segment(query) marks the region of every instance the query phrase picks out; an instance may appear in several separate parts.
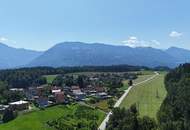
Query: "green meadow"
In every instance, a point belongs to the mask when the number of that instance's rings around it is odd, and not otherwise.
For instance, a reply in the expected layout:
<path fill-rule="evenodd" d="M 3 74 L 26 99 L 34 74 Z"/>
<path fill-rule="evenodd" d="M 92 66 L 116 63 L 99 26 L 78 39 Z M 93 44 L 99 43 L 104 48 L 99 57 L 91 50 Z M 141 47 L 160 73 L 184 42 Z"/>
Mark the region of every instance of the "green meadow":
<path fill-rule="evenodd" d="M 166 74 L 162 73 L 160 75 L 153 79 L 147 82 L 137 86 L 133 87 L 126 98 L 124 100 L 121 105 L 121 107 L 129 108 L 132 104 L 136 104 L 138 109 L 139 109 L 140 115 L 141 116 L 149 116 L 155 118 L 158 110 L 159 110 L 161 104 L 165 98 L 166 96 L 166 91 L 164 85 L 164 79 L 165 75 Z M 150 75 L 143 75 L 145 76 L 141 76 L 140 79 L 136 79 L 139 80 L 135 82 L 140 82 L 152 76 Z"/>

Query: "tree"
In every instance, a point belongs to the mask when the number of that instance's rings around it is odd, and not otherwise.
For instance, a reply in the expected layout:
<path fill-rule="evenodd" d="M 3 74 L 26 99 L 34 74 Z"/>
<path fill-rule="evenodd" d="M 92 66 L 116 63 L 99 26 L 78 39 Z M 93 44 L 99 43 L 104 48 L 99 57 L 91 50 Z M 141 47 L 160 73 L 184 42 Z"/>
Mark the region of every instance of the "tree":
<path fill-rule="evenodd" d="M 109 108 L 112 109 L 114 105 L 114 103 L 115 103 L 113 99 L 109 99 L 107 103 L 108 103 Z"/>
<path fill-rule="evenodd" d="M 167 95 L 161 106 L 159 111 L 157 115 L 158 121 L 162 130 L 189 130 L 190 128 L 190 77 L 190 64 L 183 64 L 185 65 L 181 65 L 175 69 L 171 71 L 166 75 L 165 80 L 165 87 L 167 91 Z"/>
<path fill-rule="evenodd" d="M 90 129 L 91 130 L 98 130 L 98 123 L 97 125 L 96 121 L 91 121 L 89 125 Z"/>
<path fill-rule="evenodd" d="M 133 85 L 133 81 L 131 80 L 129 80 L 128 85 L 131 86 Z"/>
<path fill-rule="evenodd" d="M 38 86 L 39 85 L 47 84 L 47 79 L 44 77 L 39 77 L 39 78 L 35 80 L 33 84 Z"/>
<path fill-rule="evenodd" d="M 139 125 L 141 129 L 142 130 L 156 130 L 157 126 L 156 121 L 153 119 L 147 116 L 144 116 L 143 118 L 139 120 Z"/>
<path fill-rule="evenodd" d="M 78 79 L 78 84 L 80 88 L 84 88 L 84 77 L 83 76 L 79 76 Z"/>
<path fill-rule="evenodd" d="M 12 110 L 8 109 L 6 110 L 5 111 L 3 115 L 3 122 L 6 123 L 14 119 L 15 117 L 15 116 Z"/>
<path fill-rule="evenodd" d="M 52 84 L 55 86 L 62 86 L 63 82 L 63 80 L 62 76 L 58 76 L 53 80 Z"/>
<path fill-rule="evenodd" d="M 129 109 L 126 110 L 125 108 L 114 108 L 111 115 L 108 123 L 107 124 L 107 130 L 157 130 L 157 126 L 155 120 L 151 118 L 147 117 L 142 117 L 144 118 L 139 117 L 138 111 L 136 107 L 136 105 L 132 105 Z"/>

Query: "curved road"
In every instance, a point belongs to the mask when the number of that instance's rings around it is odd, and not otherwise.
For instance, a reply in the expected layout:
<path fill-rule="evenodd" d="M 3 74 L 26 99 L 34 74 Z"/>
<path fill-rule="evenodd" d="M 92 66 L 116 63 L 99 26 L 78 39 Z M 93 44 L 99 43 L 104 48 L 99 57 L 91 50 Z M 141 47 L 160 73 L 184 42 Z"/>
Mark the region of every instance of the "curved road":
<path fill-rule="evenodd" d="M 125 91 L 125 92 L 116 103 L 115 102 L 114 108 L 119 107 L 122 102 L 124 99 L 128 94 L 132 88 L 132 87 L 137 86 L 144 83 L 149 81 L 153 79 L 160 74 L 157 72 L 153 72 L 156 74 L 151 77 L 141 82 L 137 83 L 132 86 L 131 86 L 126 90 Z M 99 127 L 98 130 L 105 130 L 106 128 L 106 123 L 109 121 L 110 115 L 113 113 L 110 111 L 105 118 Z"/>

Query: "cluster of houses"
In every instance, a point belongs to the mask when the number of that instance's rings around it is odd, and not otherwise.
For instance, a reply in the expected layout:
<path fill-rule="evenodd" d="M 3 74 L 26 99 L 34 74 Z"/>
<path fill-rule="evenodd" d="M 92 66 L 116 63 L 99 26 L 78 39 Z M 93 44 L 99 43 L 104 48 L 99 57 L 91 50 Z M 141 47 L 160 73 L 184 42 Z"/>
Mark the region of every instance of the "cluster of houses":
<path fill-rule="evenodd" d="M 76 100 L 80 101 L 81 100 L 85 100 L 86 97 L 91 97 L 89 96 L 94 97 L 101 99 L 104 99 L 112 97 L 108 95 L 105 88 L 103 87 L 89 85 L 85 86 L 87 87 L 81 88 L 78 86 L 71 86 L 71 89 L 72 93 Z"/>
<path fill-rule="evenodd" d="M 49 93 L 48 90 L 43 86 L 39 86 L 41 87 L 29 87 L 29 88 L 25 90 L 26 89 L 14 88 L 9 90 L 11 91 L 15 91 L 22 92 L 26 95 L 26 99 L 24 100 L 17 101 L 13 102 L 11 102 L 7 105 L 0 105 L 0 114 L 3 114 L 6 109 L 10 109 L 14 111 L 16 110 L 19 111 L 28 110 L 30 109 L 30 105 L 31 103 L 35 103 L 37 106 L 42 108 L 45 107 L 49 106 L 53 104 L 57 104 L 64 103 L 65 101 L 65 95 L 63 90 L 59 87 L 51 87 L 51 91 Z"/>
<path fill-rule="evenodd" d="M 57 104 L 64 103 L 65 101 L 65 94 L 61 87 L 58 87 L 54 86 L 49 89 L 49 87 L 47 90 L 46 86 L 41 86 L 39 87 L 29 87 L 25 92 L 26 96 L 28 101 L 33 102 L 36 104 L 38 105 L 36 106 L 42 107 L 46 107 L 53 104 Z"/>
<path fill-rule="evenodd" d="M 110 96 L 106 93 L 106 89 L 104 87 L 88 85 L 83 88 L 78 87 L 80 86 L 74 85 L 70 87 L 67 86 L 63 87 L 52 86 L 52 87 L 43 86 L 37 87 L 29 87 L 27 90 L 18 88 L 20 89 L 14 88 L 9 90 L 12 91 L 17 91 L 25 93 L 27 99 L 14 102 L 12 102 L 7 105 L 0 105 L 0 113 L 3 113 L 7 108 L 11 108 L 14 112 L 15 110 L 19 111 L 28 110 L 30 109 L 30 104 L 33 103 L 37 106 L 41 108 L 57 104 L 69 103 L 67 102 L 71 101 L 70 99 L 77 101 L 84 101 L 86 98 L 87 97 L 91 96 L 96 97 L 100 99 L 104 99 L 112 97 Z"/>
<path fill-rule="evenodd" d="M 0 113 L 3 113 L 7 108 L 11 108 L 11 109 L 20 111 L 25 110 L 32 109 L 31 104 L 35 104 L 35 106 L 37 106 L 41 108 L 47 107 L 53 105 L 67 103 L 74 101 L 84 101 L 90 97 L 94 97 L 99 99 L 101 100 L 111 98 L 111 95 L 108 95 L 107 88 L 101 86 L 104 86 L 103 82 L 108 81 L 119 80 L 126 79 L 130 78 L 131 74 L 125 73 L 104 73 L 96 74 L 97 73 L 93 74 L 87 75 L 83 77 L 84 82 L 85 82 L 83 87 L 78 86 L 80 85 L 76 85 L 66 86 L 67 85 L 59 86 L 52 86 L 44 85 L 36 87 L 30 87 L 26 89 L 18 88 L 11 88 L 10 91 L 12 91 L 23 92 L 26 96 L 26 98 L 20 101 L 12 102 L 7 105 L 0 105 Z M 74 75 L 70 76 L 76 78 L 72 78 L 71 77 L 72 81 L 76 81 L 78 76 L 72 76 Z M 77 84 L 78 83 L 74 82 L 73 84 Z"/>

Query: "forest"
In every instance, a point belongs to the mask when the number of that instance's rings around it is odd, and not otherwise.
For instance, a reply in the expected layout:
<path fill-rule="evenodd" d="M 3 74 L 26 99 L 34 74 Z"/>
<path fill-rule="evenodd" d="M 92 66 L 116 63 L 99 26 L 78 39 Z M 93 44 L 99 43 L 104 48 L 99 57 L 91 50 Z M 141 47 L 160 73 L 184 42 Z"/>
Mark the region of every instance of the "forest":
<path fill-rule="evenodd" d="M 174 70 L 173 70 L 166 76 L 165 81 L 165 85 L 167 92 L 168 93 L 166 98 L 161 106 L 160 110 L 158 113 L 158 119 L 161 130 L 190 130 L 190 64 L 183 64 L 185 65 L 180 65 L 179 67 Z"/>

